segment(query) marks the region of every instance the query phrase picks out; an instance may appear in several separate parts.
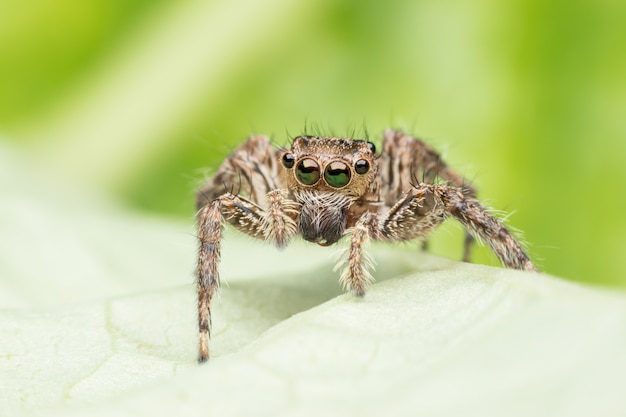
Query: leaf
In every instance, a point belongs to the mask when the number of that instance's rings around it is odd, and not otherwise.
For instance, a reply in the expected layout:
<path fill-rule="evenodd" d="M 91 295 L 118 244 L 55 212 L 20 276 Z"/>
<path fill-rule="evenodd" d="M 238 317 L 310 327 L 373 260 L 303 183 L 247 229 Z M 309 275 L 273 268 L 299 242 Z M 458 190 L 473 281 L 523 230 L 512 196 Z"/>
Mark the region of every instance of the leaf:
<path fill-rule="evenodd" d="M 429 415 L 560 416 L 623 415 L 626 409 L 623 391 L 626 381 L 626 298 L 622 294 L 574 285 L 552 277 L 450 261 L 426 255 L 409 246 L 371 246 L 369 250 L 377 264 L 376 281 L 363 300 L 342 293 L 333 270 L 333 251 L 298 241 L 284 252 L 228 233 L 223 250 L 222 275 L 225 280 L 215 307 L 212 359 L 202 367 L 196 364 L 196 333 L 193 276 L 195 245 L 192 226 L 128 213 L 84 192 L 37 175 L 14 155 L 0 148 L 0 189 L 5 197 L 1 205 L 0 266 L 0 415 L 79 415 L 102 416 L 137 415 L 253 415 L 257 416 L 298 415 Z"/>

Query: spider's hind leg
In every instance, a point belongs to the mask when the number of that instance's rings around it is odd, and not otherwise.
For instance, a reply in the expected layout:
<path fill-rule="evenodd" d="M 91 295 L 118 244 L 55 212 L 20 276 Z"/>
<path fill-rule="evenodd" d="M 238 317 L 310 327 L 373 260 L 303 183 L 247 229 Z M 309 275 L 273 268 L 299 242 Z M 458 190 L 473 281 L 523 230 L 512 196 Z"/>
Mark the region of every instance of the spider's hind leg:
<path fill-rule="evenodd" d="M 383 137 L 383 149 L 380 162 L 380 172 L 383 177 L 381 193 L 388 205 L 394 204 L 411 185 L 416 183 L 435 184 L 439 178 L 449 185 L 458 188 L 468 197 L 475 198 L 477 194 L 476 188 L 458 172 L 447 166 L 438 152 L 421 140 L 397 130 L 386 130 Z M 471 256 L 471 248 L 475 240 L 470 232 L 466 232 L 462 260 L 469 263 Z M 421 250 L 426 250 L 429 242 L 424 238 Z"/>
<path fill-rule="evenodd" d="M 286 189 L 278 163 L 280 151 L 272 147 L 269 138 L 263 135 L 256 135 L 251 137 L 232 152 L 222 163 L 214 176 L 208 179 L 198 191 L 196 197 L 196 205 L 198 210 L 223 194 L 229 193 L 243 197 L 264 209 L 268 207 L 269 203 L 267 196 L 269 192 L 278 189 Z"/>

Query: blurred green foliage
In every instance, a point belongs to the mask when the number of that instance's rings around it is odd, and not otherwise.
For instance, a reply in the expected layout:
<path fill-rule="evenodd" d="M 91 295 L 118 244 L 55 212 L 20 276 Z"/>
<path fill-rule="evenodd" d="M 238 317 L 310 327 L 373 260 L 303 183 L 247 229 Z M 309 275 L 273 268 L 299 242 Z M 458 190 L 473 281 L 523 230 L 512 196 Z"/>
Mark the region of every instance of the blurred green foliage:
<path fill-rule="evenodd" d="M 562 0 L 499 2 L 494 0 L 362 2 L 354 0 L 304 2 L 239 0 L 228 2 L 118 1 L 4 2 L 0 3 L 0 133 L 20 144 L 58 174 L 113 194 L 135 208 L 193 219 L 193 192 L 203 168 L 214 167 L 250 133 L 268 133 L 281 145 L 300 132 L 307 121 L 337 135 L 362 134 L 364 124 L 374 142 L 385 127 L 401 127 L 426 139 L 444 153 L 446 160 L 475 182 L 482 198 L 495 208 L 516 212 L 508 222 L 522 231 L 538 264 L 548 272 L 575 280 L 626 286 L 626 221 L 622 215 L 626 177 L 626 24 L 626 3 L 620 1 Z M 436 234 L 433 252 L 459 257 L 461 233 L 453 228 Z M 477 261 L 495 263 L 485 250 L 479 252 Z"/>
<path fill-rule="evenodd" d="M 117 0 L 107 1 L 83 2 L 68 0 L 51 2 L 39 1 L 13 2 L 5 1 L 0 3 L 0 48 L 2 63 L 0 74 L 0 124 L 30 123 L 34 115 L 50 106 L 63 95 L 64 89 L 68 88 L 88 71 L 98 64 L 99 59 L 124 38 L 139 18 L 162 1 L 143 0 L 130 2 Z"/>

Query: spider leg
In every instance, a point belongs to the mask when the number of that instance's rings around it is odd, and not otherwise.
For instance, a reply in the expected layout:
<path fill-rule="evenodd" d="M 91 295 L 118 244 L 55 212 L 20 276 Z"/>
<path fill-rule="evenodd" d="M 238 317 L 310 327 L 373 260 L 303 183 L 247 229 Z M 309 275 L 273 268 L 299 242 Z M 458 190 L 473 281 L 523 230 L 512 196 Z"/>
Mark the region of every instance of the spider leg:
<path fill-rule="evenodd" d="M 445 207 L 437 197 L 434 191 L 434 186 L 423 184 L 418 186 L 414 186 L 394 205 L 389 210 L 380 220 L 380 224 L 379 239 L 389 241 L 405 241 L 424 237 L 442 223 L 446 217 Z"/>
<path fill-rule="evenodd" d="M 372 267 L 372 262 L 362 250 L 370 239 L 388 241 L 404 241 L 425 236 L 445 219 L 445 207 L 436 197 L 431 187 L 424 186 L 422 187 L 413 187 L 385 214 L 380 216 L 371 211 L 364 212 L 352 226 L 351 231 L 347 265 L 342 271 L 340 279 L 345 289 L 352 291 L 358 296 L 363 296 L 366 288 L 373 280 L 368 268 Z M 344 261 L 335 268 L 342 266 Z"/>
<path fill-rule="evenodd" d="M 369 241 L 371 236 L 376 236 L 378 233 L 378 226 L 377 217 L 371 212 L 365 212 L 357 221 L 351 231 L 350 238 L 350 245 L 348 249 L 348 261 L 340 276 L 340 281 L 345 291 L 353 291 L 359 297 L 364 296 L 367 285 L 373 282 L 373 278 L 368 269 L 373 267 L 373 262 L 362 249 Z M 342 260 L 335 268 L 335 271 L 342 266 L 346 262 Z"/>
<path fill-rule="evenodd" d="M 280 166 L 277 162 L 279 158 L 279 151 L 273 148 L 268 137 L 261 135 L 252 136 L 231 153 L 223 162 L 214 176 L 207 181 L 197 193 L 196 198 L 197 210 L 209 203 L 222 194 L 226 192 L 246 197 L 263 208 L 267 207 L 268 203 L 266 199 L 267 193 L 273 190 L 287 188 L 283 181 L 283 177 Z"/>
<path fill-rule="evenodd" d="M 488 212 L 475 198 L 464 195 L 461 190 L 446 186 L 432 186 L 437 197 L 443 204 L 447 213 L 462 223 L 469 232 L 485 241 L 496 255 L 502 264 L 510 268 L 536 272 L 537 268 L 530 260 L 528 256 L 520 244 L 500 221 Z"/>
<path fill-rule="evenodd" d="M 288 243 L 292 237 L 298 233 L 296 219 L 298 215 L 298 203 L 287 198 L 287 192 L 284 190 L 273 190 L 266 195 L 269 202 L 269 207 L 264 213 L 260 227 L 263 234 L 264 239 L 274 243 L 280 249 L 284 248 Z"/>
<path fill-rule="evenodd" d="M 221 212 L 224 198 L 220 198 L 205 206 L 198 212 L 198 226 L 199 254 L 196 274 L 197 278 L 199 345 L 198 361 L 203 362 L 207 360 L 209 355 L 208 341 L 211 330 L 211 300 L 219 285 L 219 265 L 221 244 L 223 229 L 223 221 Z"/>
<path fill-rule="evenodd" d="M 384 217 L 380 219 L 380 229 L 379 236 L 381 240 L 400 241 L 413 239 L 425 236 L 448 217 L 453 217 L 463 224 L 467 231 L 485 241 L 499 259 L 502 264 L 510 268 L 531 271 L 537 271 L 522 247 L 501 222 L 487 211 L 475 198 L 465 195 L 464 191 L 454 187 L 422 184 L 410 189 L 402 199 L 394 205 Z"/>
<path fill-rule="evenodd" d="M 223 194 L 198 211 L 198 227 L 199 253 L 197 271 L 199 346 L 198 362 L 205 362 L 209 357 L 208 341 L 211 329 L 211 300 L 219 285 L 219 268 L 221 241 L 225 222 L 229 223 L 239 230 L 253 237 L 273 241 L 279 249 L 285 247 L 289 241 L 297 232 L 297 227 L 295 218 L 297 214 L 296 203 L 286 198 L 284 190 L 275 190 L 268 193 L 267 198 L 270 203 L 269 210 L 264 210 L 253 203 L 241 197 L 228 193 Z"/>
<path fill-rule="evenodd" d="M 449 184 L 462 190 L 464 194 L 470 197 L 476 197 L 476 189 L 461 175 L 456 171 L 448 167 L 437 152 L 431 147 L 422 141 L 397 130 L 385 130 L 383 138 L 383 149 L 380 162 L 379 160 L 381 176 L 385 177 L 381 184 L 382 188 L 381 193 L 386 203 L 391 206 L 414 184 L 419 183 L 431 184 L 438 178 L 445 180 Z M 468 262 L 471 256 L 471 248 L 474 239 L 470 232 L 466 232 L 464 243 L 463 261 Z M 421 249 L 427 250 L 427 243 L 425 239 Z"/>
<path fill-rule="evenodd" d="M 278 162 L 279 151 L 275 150 L 266 136 L 258 135 L 251 137 L 231 153 L 221 165 L 215 175 L 206 182 L 196 195 L 199 250 L 197 270 L 198 310 L 199 339 L 200 339 L 198 360 L 202 362 L 207 360 L 209 354 L 208 343 L 211 327 L 211 300 L 219 285 L 219 270 L 220 248 L 224 222 L 227 222 L 240 231 L 253 237 L 272 241 L 280 248 L 284 247 L 296 233 L 297 204 L 286 197 L 285 186 Z"/>

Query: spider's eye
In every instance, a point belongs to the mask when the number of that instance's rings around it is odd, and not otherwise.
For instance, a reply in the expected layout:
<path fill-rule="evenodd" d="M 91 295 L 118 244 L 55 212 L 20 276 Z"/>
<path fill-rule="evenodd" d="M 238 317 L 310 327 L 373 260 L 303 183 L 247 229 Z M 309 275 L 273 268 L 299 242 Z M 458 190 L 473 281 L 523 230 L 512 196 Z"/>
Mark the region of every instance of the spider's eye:
<path fill-rule="evenodd" d="M 282 158 L 282 162 L 284 167 L 289 169 L 292 168 L 295 162 L 295 158 L 293 154 L 289 153 L 285 153 Z"/>
<path fill-rule="evenodd" d="M 370 149 L 372 153 L 376 153 L 376 147 L 374 143 L 368 141 L 367 143 L 369 148 Z"/>
<path fill-rule="evenodd" d="M 347 164 L 343 162 L 339 161 L 333 161 L 325 167 L 324 177 L 327 183 L 332 187 L 336 188 L 340 188 L 348 184 L 350 180 L 350 170 Z"/>
<path fill-rule="evenodd" d="M 320 168 L 318 164 L 314 159 L 307 158 L 300 161 L 297 166 L 296 171 L 296 176 L 301 183 L 305 185 L 312 185 L 318 182 L 320 175 Z"/>
<path fill-rule="evenodd" d="M 363 159 L 361 159 L 355 162 L 355 170 L 358 174 L 362 175 L 368 172 L 370 167 L 370 165 L 368 161 Z"/>

